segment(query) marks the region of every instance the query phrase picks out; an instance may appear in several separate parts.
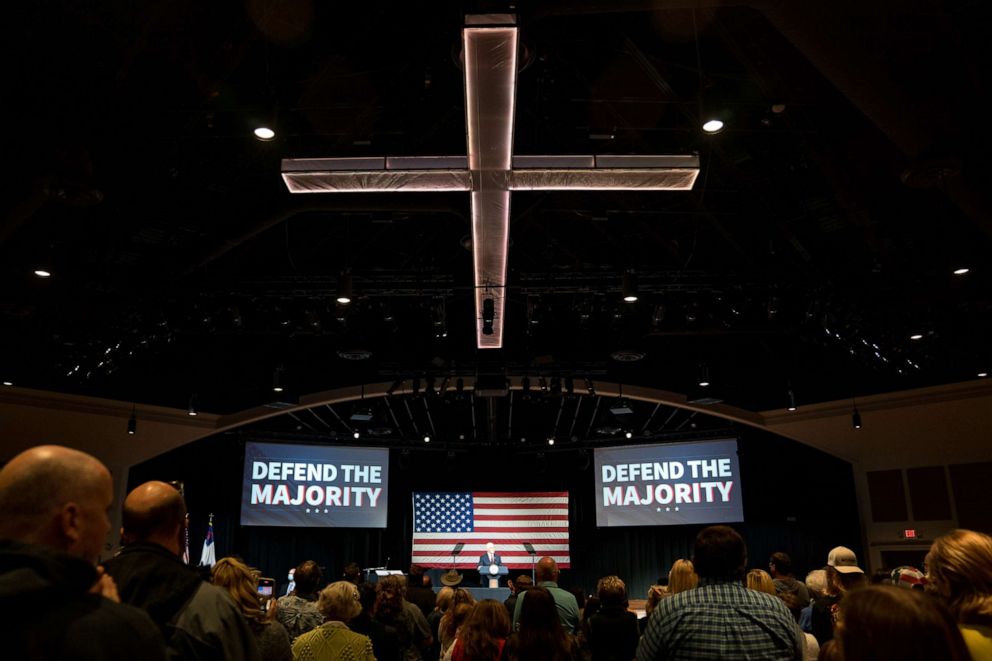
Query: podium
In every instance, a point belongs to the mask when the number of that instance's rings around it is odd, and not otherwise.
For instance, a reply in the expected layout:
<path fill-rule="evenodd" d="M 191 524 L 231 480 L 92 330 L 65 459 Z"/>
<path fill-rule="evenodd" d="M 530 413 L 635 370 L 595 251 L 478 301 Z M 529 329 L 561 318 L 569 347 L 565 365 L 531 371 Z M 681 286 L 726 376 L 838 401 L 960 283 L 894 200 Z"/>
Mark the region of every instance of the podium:
<path fill-rule="evenodd" d="M 477 569 L 482 577 L 488 577 L 488 588 L 500 588 L 500 578 L 508 574 L 509 570 L 506 566 L 492 564 L 494 565 L 479 565 Z"/>

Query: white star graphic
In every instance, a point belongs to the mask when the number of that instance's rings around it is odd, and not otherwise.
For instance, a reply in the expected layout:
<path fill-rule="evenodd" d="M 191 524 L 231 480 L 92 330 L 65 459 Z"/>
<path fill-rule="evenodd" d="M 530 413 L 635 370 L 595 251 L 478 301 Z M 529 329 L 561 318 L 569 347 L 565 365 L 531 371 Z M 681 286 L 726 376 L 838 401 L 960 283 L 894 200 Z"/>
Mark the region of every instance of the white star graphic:
<path fill-rule="evenodd" d="M 306 513 L 310 513 L 311 509 L 310 511 L 310 508 L 307 508 L 306 511 Z"/>
<path fill-rule="evenodd" d="M 679 512 L 679 508 L 677 505 L 675 508 L 676 513 L 678 510 Z"/>
<path fill-rule="evenodd" d="M 666 512 L 670 512 L 671 511 L 671 507 L 666 507 Z"/>

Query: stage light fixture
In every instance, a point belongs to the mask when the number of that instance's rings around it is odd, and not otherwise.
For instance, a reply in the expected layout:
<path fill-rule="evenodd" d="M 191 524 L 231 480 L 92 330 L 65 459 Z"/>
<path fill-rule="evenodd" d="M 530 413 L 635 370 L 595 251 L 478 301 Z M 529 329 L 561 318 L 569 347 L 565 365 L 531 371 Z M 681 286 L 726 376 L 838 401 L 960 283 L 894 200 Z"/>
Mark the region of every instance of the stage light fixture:
<path fill-rule="evenodd" d="M 135 435 L 136 431 L 137 424 L 135 407 L 133 405 L 132 411 L 127 424 L 127 433 L 130 435 Z"/>
<path fill-rule="evenodd" d="M 256 128 L 255 128 L 253 132 L 256 138 L 261 141 L 272 141 L 275 137 L 275 131 L 268 127 L 261 126 Z"/>
<path fill-rule="evenodd" d="M 431 439 L 430 435 L 425 435 L 423 438 L 423 442 L 426 443 L 430 443 Z"/>
<path fill-rule="evenodd" d="M 198 414 L 196 407 L 196 396 L 194 395 L 190 397 L 187 415 L 193 417 L 197 416 Z"/>
<path fill-rule="evenodd" d="M 492 298 L 487 298 L 483 300 L 482 319 L 483 323 L 482 333 L 485 335 L 492 335 L 494 331 L 495 309 L 495 300 Z"/>
<path fill-rule="evenodd" d="M 631 439 L 633 435 L 633 433 L 629 430 L 625 432 L 625 436 L 627 439 Z"/>
<path fill-rule="evenodd" d="M 924 334 L 916 333 L 910 336 L 910 339 L 914 341 L 922 340 L 924 336 L 922 335 Z"/>
<path fill-rule="evenodd" d="M 273 392 L 280 393 L 284 391 L 283 379 L 283 375 L 284 369 L 281 367 L 277 367 L 273 373 L 273 383 L 272 388 Z"/>
<path fill-rule="evenodd" d="M 553 446 L 555 444 L 555 440 L 553 437 L 549 437 L 547 441 L 547 442 L 549 446 Z"/>
<path fill-rule="evenodd" d="M 357 430 L 356 429 L 353 433 L 353 438 L 357 440 L 358 439 L 360 438 L 360 432 Z"/>
<path fill-rule="evenodd" d="M 633 411 L 629 402 L 629 401 L 622 397 L 621 397 L 608 407 L 610 411 L 614 416 L 632 415 Z"/>
<path fill-rule="evenodd" d="M 964 275 L 968 273 L 969 273 L 970 269 L 966 267 L 960 267 L 962 268 L 955 269 L 953 272 L 954 275 Z"/>
<path fill-rule="evenodd" d="M 795 394 L 791 388 L 788 391 L 788 407 L 787 407 L 789 411 L 795 411 L 797 410 Z"/>
<path fill-rule="evenodd" d="M 862 429 L 862 421 L 860 413 L 855 404 L 852 413 L 852 427 L 856 430 Z"/>
<path fill-rule="evenodd" d="M 587 391 L 590 396 L 595 396 L 596 394 L 595 388 L 593 383 L 588 376 L 585 379 L 585 384 Z"/>
<path fill-rule="evenodd" d="M 980 372 L 975 375 L 979 378 L 986 378 L 988 375 L 988 373 L 983 371 L 984 372 Z M 5 382 L 5 385 L 11 385 L 7 382 Z"/>
<path fill-rule="evenodd" d="M 723 121 L 715 117 L 704 122 L 702 126 L 703 131 L 708 134 L 716 134 L 722 131 L 725 125 Z"/>
<path fill-rule="evenodd" d="M 50 278 L 52 275 L 52 271 L 45 269 L 39 269 L 34 269 L 33 274 L 40 278 Z"/>
<path fill-rule="evenodd" d="M 631 271 L 625 271 L 622 277 L 622 287 L 623 299 L 625 302 L 632 303 L 638 301 L 638 290 L 636 274 Z"/>
<path fill-rule="evenodd" d="M 698 382 L 699 387 L 708 387 L 710 384 L 709 371 L 707 366 L 704 364 L 700 365 Z"/>
<path fill-rule="evenodd" d="M 351 274 L 347 272 L 344 272 L 339 275 L 336 302 L 343 305 L 351 304 L 352 299 L 352 278 Z"/>
<path fill-rule="evenodd" d="M 13 386 L 13 382 L 8 380 L 6 380 L 2 382 L 3 387 L 4 386 L 9 387 Z"/>

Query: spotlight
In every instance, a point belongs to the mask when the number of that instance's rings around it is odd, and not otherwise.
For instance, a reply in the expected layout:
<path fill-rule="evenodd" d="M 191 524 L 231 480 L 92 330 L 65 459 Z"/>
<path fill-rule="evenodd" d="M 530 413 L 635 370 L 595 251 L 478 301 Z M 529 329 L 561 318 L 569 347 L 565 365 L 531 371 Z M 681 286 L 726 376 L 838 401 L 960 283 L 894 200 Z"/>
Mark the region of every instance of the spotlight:
<path fill-rule="evenodd" d="M 984 372 L 980 372 L 975 375 L 979 378 L 986 378 L 988 375 L 988 373 L 983 371 Z M 12 385 L 8 382 L 4 382 L 4 385 Z"/>
<path fill-rule="evenodd" d="M 788 411 L 796 411 L 797 409 L 795 396 L 793 390 L 790 388 L 788 391 Z"/>
<path fill-rule="evenodd" d="M 482 314 L 483 326 L 482 331 L 484 335 L 492 335 L 494 331 L 493 328 L 493 324 L 495 316 L 495 301 L 491 298 L 487 298 L 483 300 L 483 310 Z"/>
<path fill-rule="evenodd" d="M 360 432 L 357 430 L 356 429 L 353 433 L 353 438 L 357 440 L 358 439 L 360 438 Z"/>
<path fill-rule="evenodd" d="M 423 438 L 423 442 L 426 443 L 430 443 L 431 439 L 430 435 L 425 435 Z"/>
<path fill-rule="evenodd" d="M 625 436 L 627 439 L 631 439 L 633 435 L 634 434 L 630 431 L 626 431 L 625 434 Z"/>
<path fill-rule="evenodd" d="M 853 409 L 852 416 L 852 427 L 857 430 L 862 428 L 862 421 L 860 413 L 855 405 Z"/>
<path fill-rule="evenodd" d="M 283 379 L 283 375 L 284 369 L 281 367 L 277 367 L 273 373 L 273 383 L 272 388 L 273 392 L 280 393 L 284 391 Z"/>
<path fill-rule="evenodd" d="M 555 440 L 553 437 L 549 437 L 547 441 L 547 442 L 549 446 L 553 446 L 555 444 Z"/>
<path fill-rule="evenodd" d="M 3 386 L 9 387 L 13 386 L 13 382 L 8 380 L 4 380 L 2 383 Z"/>
<path fill-rule="evenodd" d="M 716 134 L 723 130 L 724 126 L 724 122 L 720 119 L 712 118 L 703 123 L 702 128 L 703 131 L 708 134 Z"/>
<path fill-rule="evenodd" d="M 609 411 L 615 416 L 629 415 L 633 414 L 633 411 L 629 401 L 621 397 L 609 406 Z"/>
<path fill-rule="evenodd" d="M 127 424 L 127 433 L 130 435 L 134 435 L 136 432 L 137 423 L 136 420 L 135 409 L 133 406 L 132 411 Z"/>
<path fill-rule="evenodd" d="M 705 364 L 700 366 L 698 384 L 701 387 L 708 387 L 710 384 L 709 374 L 707 366 Z"/>
<path fill-rule="evenodd" d="M 33 272 L 37 277 L 42 278 L 48 278 L 52 276 L 51 271 L 44 269 L 35 269 Z"/>
<path fill-rule="evenodd" d="M 923 334 L 917 333 L 916 334 L 912 334 L 910 337 L 911 340 L 917 341 L 923 339 Z"/>
<path fill-rule="evenodd" d="M 254 129 L 253 133 L 258 140 L 263 141 L 272 141 L 275 137 L 275 133 L 273 129 L 266 127 L 262 126 Z"/>
<path fill-rule="evenodd" d="M 632 303 L 638 301 L 638 291 L 636 274 L 631 271 L 626 271 L 622 277 L 622 285 L 623 299 L 625 302 Z"/>
<path fill-rule="evenodd" d="M 350 304 L 352 300 L 352 279 L 351 274 L 347 272 L 340 273 L 338 280 L 338 287 L 336 301 L 341 304 L 344 305 Z"/>
<path fill-rule="evenodd" d="M 196 407 L 196 396 L 194 395 L 190 397 L 189 404 L 187 412 L 188 416 L 194 417 L 198 415 Z"/>
<path fill-rule="evenodd" d="M 969 273 L 970 269 L 966 267 L 960 267 L 962 268 L 955 269 L 953 272 L 954 275 L 964 275 L 968 273 Z"/>

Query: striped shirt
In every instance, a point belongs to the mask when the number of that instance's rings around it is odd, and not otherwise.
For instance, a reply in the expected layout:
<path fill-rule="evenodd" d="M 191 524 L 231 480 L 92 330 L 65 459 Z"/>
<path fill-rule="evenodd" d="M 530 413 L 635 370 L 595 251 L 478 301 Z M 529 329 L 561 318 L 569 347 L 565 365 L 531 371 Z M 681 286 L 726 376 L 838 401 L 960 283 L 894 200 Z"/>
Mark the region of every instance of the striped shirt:
<path fill-rule="evenodd" d="M 637 650 L 637 661 L 652 661 L 656 659 L 691 660 L 707 659 L 764 660 L 803 660 L 803 637 L 789 611 L 780 599 L 772 595 L 748 589 L 738 583 L 701 579 L 698 587 L 661 600 L 653 613 Z"/>

